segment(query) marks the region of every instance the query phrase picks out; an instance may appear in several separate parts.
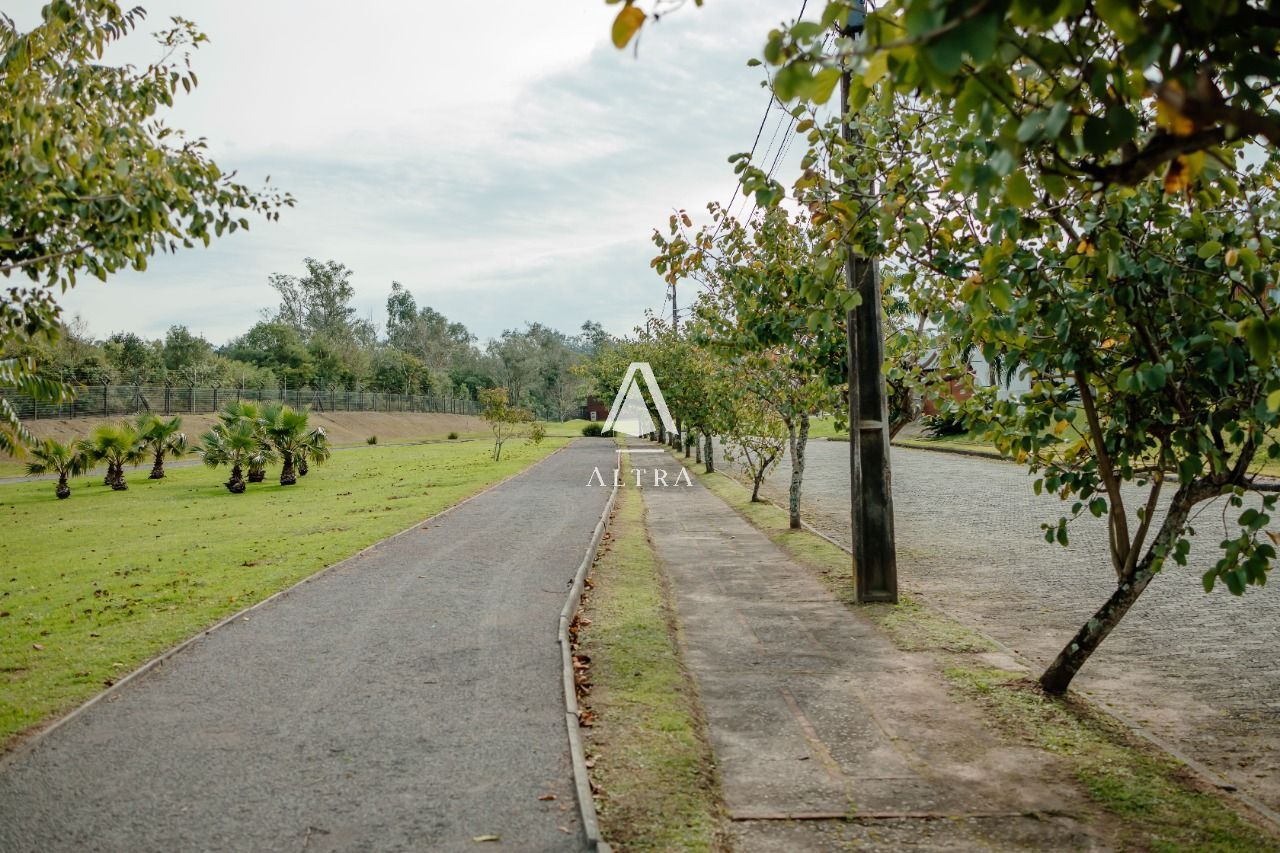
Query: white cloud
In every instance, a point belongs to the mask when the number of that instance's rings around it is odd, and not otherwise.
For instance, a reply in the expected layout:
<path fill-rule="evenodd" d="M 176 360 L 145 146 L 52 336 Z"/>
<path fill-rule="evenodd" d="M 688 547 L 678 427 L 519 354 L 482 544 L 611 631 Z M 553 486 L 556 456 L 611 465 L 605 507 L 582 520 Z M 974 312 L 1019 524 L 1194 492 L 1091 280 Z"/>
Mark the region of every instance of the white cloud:
<path fill-rule="evenodd" d="M 255 222 L 250 232 L 223 238 L 211 248 L 155 259 L 145 274 L 123 274 L 104 286 L 86 283 L 64 299 L 69 310 L 82 312 L 97 335 L 127 327 L 153 336 L 180 322 L 218 342 L 247 328 L 272 301 L 267 274 L 299 271 L 303 256 L 338 259 L 352 268 L 361 312 L 379 320 L 391 280 L 401 280 L 417 297 L 486 336 L 534 319 L 568 331 L 593 318 L 617 332 L 627 331 L 663 299 L 663 285 L 648 267 L 651 231 L 677 206 L 699 212 L 710 198 L 726 200 L 734 185 L 727 155 L 750 147 L 766 103 L 758 71 L 744 67 L 770 28 L 795 11 L 764 0 L 721 1 L 699 10 L 691 5 L 644 31 L 638 59 L 607 44 L 612 8 L 600 0 L 509 0 L 481 3 L 221 0 L 217 3 L 142 0 L 150 13 L 146 31 L 157 30 L 170 15 L 190 17 L 212 40 L 193 57 L 201 87 L 173 110 L 171 123 L 207 137 L 218 163 L 253 185 L 268 175 L 300 202 L 276 223 Z M 155 54 L 144 34 L 135 34 L 112 56 L 143 63 Z M 22 28 L 38 21 L 38 3 L 23 0 L 9 12 Z"/>

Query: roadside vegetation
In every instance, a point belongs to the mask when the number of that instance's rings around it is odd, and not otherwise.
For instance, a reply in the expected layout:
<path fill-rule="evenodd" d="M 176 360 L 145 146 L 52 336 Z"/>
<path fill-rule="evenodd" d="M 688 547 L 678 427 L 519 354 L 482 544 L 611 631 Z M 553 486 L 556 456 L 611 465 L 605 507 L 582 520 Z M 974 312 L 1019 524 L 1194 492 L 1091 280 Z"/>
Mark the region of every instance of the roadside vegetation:
<path fill-rule="evenodd" d="M 484 442 L 444 442 L 407 446 L 376 446 L 335 454 L 320 472 L 313 470 L 314 488 L 298 490 L 267 481 L 232 499 L 204 467 L 172 468 L 163 480 L 138 479 L 123 493 L 92 479 L 78 482 L 74 501 L 55 501 L 50 482 L 0 485 L 0 522 L 5 530 L 0 572 L 0 741 L 88 697 L 158 653 L 226 615 L 247 606 L 518 471 L 566 442 L 554 437 L 537 446 L 515 442 L 496 464 Z"/>
<path fill-rule="evenodd" d="M 977 656 L 997 651 L 1000 647 L 982 634 L 940 614 L 907 594 L 895 605 L 854 603 L 849 581 L 849 553 L 809 530 L 790 530 L 787 513 L 772 503 L 750 501 L 749 487 L 724 474 L 698 474 L 699 481 L 810 570 L 848 606 L 871 619 L 904 651 L 930 653 L 954 692 L 981 707 L 988 723 L 1007 738 L 1028 743 L 1065 759 L 1082 790 L 1105 813 L 1119 819 L 1114 823 L 1118 849 L 1257 851 L 1275 850 L 1280 837 L 1255 824 L 1223 796 L 1207 787 L 1177 760 L 1136 736 L 1106 712 L 1075 696 L 1063 698 L 1046 695 L 1025 672 L 996 668 Z"/>
<path fill-rule="evenodd" d="M 582 701 L 588 713 L 586 746 L 603 838 L 623 850 L 726 850 L 718 783 L 694 686 L 680 659 L 677 626 L 659 563 L 645 531 L 643 503 L 637 491 L 619 489 L 617 510 L 591 576 L 591 589 L 578 625 L 578 660 L 587 666 L 579 687 L 587 687 Z"/>

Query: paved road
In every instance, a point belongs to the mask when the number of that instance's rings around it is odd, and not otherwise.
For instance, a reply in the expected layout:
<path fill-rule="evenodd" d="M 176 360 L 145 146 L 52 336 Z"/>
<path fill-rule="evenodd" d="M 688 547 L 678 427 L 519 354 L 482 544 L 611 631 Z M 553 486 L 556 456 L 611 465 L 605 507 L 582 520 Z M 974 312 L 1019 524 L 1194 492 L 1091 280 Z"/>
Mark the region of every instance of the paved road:
<path fill-rule="evenodd" d="M 578 441 L 530 470 L 434 522 L 376 548 L 202 640 L 151 673 L 0 766 L 0 851 L 373 850 L 474 850 L 473 836 L 500 834 L 495 849 L 570 850 L 582 848 L 565 733 L 556 620 L 609 491 L 585 488 L 593 466 L 614 466 L 612 442 Z"/>
<path fill-rule="evenodd" d="M 1170 563 L 1076 680 L 1076 687 L 1090 692 L 1179 746 L 1270 806 L 1280 811 L 1280 654 L 1280 588 L 1251 589 L 1240 599 L 1221 588 L 1206 597 L 1199 578 L 1213 562 L 1222 531 L 1223 504 L 1218 502 L 1199 514 L 1191 561 L 1185 569 Z M 1073 525 L 1071 547 L 1045 544 L 1039 523 L 1054 522 L 1067 508 L 1055 496 L 1036 497 L 1024 468 L 1010 463 L 914 449 L 893 448 L 894 494 L 901 584 L 941 610 L 984 631 L 1039 664 L 1045 665 L 1114 589 L 1103 524 L 1090 516 Z M 810 523 L 848 545 L 850 538 L 847 443 L 817 441 L 810 443 L 804 490 L 804 511 Z M 785 499 L 789 470 L 785 462 L 772 476 L 765 493 L 778 501 Z"/>

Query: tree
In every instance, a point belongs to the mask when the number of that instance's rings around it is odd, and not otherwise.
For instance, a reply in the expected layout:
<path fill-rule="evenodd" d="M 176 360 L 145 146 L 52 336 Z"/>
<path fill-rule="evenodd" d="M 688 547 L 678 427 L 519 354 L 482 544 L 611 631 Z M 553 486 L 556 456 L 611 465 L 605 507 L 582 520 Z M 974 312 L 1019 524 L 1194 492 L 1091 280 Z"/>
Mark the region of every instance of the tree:
<path fill-rule="evenodd" d="M 221 351 L 224 356 L 270 370 L 290 387 L 299 387 L 310 382 L 315 376 L 315 365 L 301 334 L 293 326 L 277 322 L 259 322 L 243 335 L 230 341 Z"/>
<path fill-rule="evenodd" d="M 759 502 L 759 490 L 768 474 L 776 465 L 787 446 L 788 434 L 785 424 L 773 409 L 761 399 L 751 394 L 742 394 L 734 400 L 731 414 L 723 423 L 726 459 L 741 465 L 752 479 L 751 502 Z"/>
<path fill-rule="evenodd" d="M 212 347 L 204 338 L 193 335 L 185 325 L 173 325 L 167 332 L 163 346 L 162 358 L 165 368 L 171 372 L 180 376 L 189 375 L 197 368 L 208 365 L 212 356 Z"/>
<path fill-rule="evenodd" d="M 148 479 L 161 479 L 165 477 L 164 464 L 166 455 L 176 457 L 184 455 L 187 450 L 187 437 L 181 430 L 182 419 L 179 415 L 166 420 L 148 412 L 138 415 L 135 427 L 142 452 L 152 454 L 153 466 Z"/>
<path fill-rule="evenodd" d="M 218 415 L 221 425 L 229 429 L 242 424 L 248 424 L 256 437 L 257 445 L 245 458 L 243 463 L 248 467 L 248 483 L 262 483 L 265 479 L 265 467 L 278 459 L 265 431 L 262 419 L 262 414 L 257 404 L 245 400 L 227 405 Z"/>
<path fill-rule="evenodd" d="M 689 217 L 682 211 L 670 217 L 668 237 L 656 232 L 653 238 L 660 252 L 652 264 L 669 283 L 692 276 L 707 288 L 694 307 L 701 321 L 697 339 L 721 359 L 744 368 L 735 374 L 741 379 L 736 392 L 751 394 L 775 411 L 786 427 L 792 467 L 789 494 L 789 522 L 792 530 L 801 527 L 800 501 L 810 420 L 815 411 L 836 408 L 845 379 L 845 322 L 829 322 L 825 299 L 814 297 L 836 287 L 819 262 L 820 251 L 809 218 L 775 209 L 743 224 L 712 203 L 712 223 L 694 235 L 687 234 Z"/>
<path fill-rule="evenodd" d="M 506 388 L 493 388 L 480 391 L 479 398 L 482 408 L 482 416 L 489 424 L 494 437 L 494 461 L 500 461 L 501 452 L 504 445 L 509 439 L 527 433 L 529 426 L 534 423 L 532 413 L 521 407 L 513 406 L 509 403 Z"/>
<path fill-rule="evenodd" d="M 138 385 L 155 380 L 163 374 L 164 366 L 162 345 L 158 342 L 148 342 L 133 332 L 118 332 L 112 334 L 104 343 L 103 348 L 106 359 L 117 381 L 126 384 Z"/>
<path fill-rule="evenodd" d="M 231 494 L 240 494 L 247 490 L 242 468 L 251 464 L 260 447 L 260 437 L 255 425 L 245 419 L 229 423 L 219 423 L 202 435 L 198 452 L 206 465 L 212 468 L 226 466 L 231 469 L 229 478 L 225 485 Z"/>
<path fill-rule="evenodd" d="M 273 320 L 292 327 L 308 340 L 314 335 L 323 335 L 335 340 L 370 337 L 364 323 L 356 318 L 355 309 L 350 303 L 355 293 L 350 280 L 354 272 L 335 260 L 321 262 L 309 257 L 303 260 L 307 273 L 301 277 L 277 273 L 269 276 L 269 283 L 279 293 L 281 301 Z"/>
<path fill-rule="evenodd" d="M 304 451 L 307 440 L 307 413 L 296 411 L 288 406 L 279 404 L 270 404 L 262 408 L 259 419 L 262 431 L 282 461 L 280 480 L 282 486 L 296 485 L 297 479 L 295 463 Z"/>
<path fill-rule="evenodd" d="M 115 491 L 127 490 L 128 486 L 124 476 L 124 466 L 138 464 L 144 457 L 144 451 L 138 440 L 138 434 L 128 423 L 117 426 L 103 425 L 94 430 L 89 439 L 80 441 L 78 448 L 86 458 L 94 462 L 104 462 L 108 465 L 103 484 Z"/>
<path fill-rule="evenodd" d="M 327 434 L 323 427 L 315 427 L 305 433 L 298 454 L 298 476 L 306 476 L 309 472 L 309 462 L 320 464 L 330 459 L 331 451 L 327 438 Z"/>
<path fill-rule="evenodd" d="M 980 189 L 997 187 L 1007 175 L 996 164 L 1023 160 L 1047 177 L 1133 185 L 1163 170 L 1166 182 L 1185 186 L 1217 146 L 1252 139 L 1280 146 L 1280 110 L 1271 95 L 1280 81 L 1280 64 L 1273 58 L 1280 35 L 1280 17 L 1270 3 L 1223 0 L 1037 3 L 1030 0 L 889 0 L 865 15 L 852 0 L 828 0 L 818 18 L 781 25 L 769 33 L 761 55 L 774 68 L 773 87 L 780 101 L 826 102 L 835 90 L 843 67 L 856 69 L 849 100 L 856 110 L 886 92 L 910 93 L 961 119 L 978 118 L 993 146 L 988 159 L 954 163 L 957 180 Z M 649 17 L 638 4 L 626 3 L 614 23 L 614 43 L 623 48 Z M 865 22 L 865 37 L 830 39 L 831 30 L 851 22 L 851 15 Z M 1141 104 L 1153 95 L 1159 111 L 1152 122 Z"/>
<path fill-rule="evenodd" d="M 248 227 L 246 211 L 274 219 L 293 199 L 270 191 L 256 192 L 235 181 L 205 155 L 205 143 L 166 126 L 159 114 L 179 93 L 197 85 L 190 67 L 190 51 L 207 39 L 191 22 L 175 17 L 173 25 L 157 34 L 165 58 L 143 68 L 110 66 L 103 61 L 107 47 L 131 33 L 143 20 L 142 9 L 123 10 L 113 0 L 59 0 L 44 7 L 41 24 L 21 34 L 7 17 L 0 16 L 0 270 L 5 279 L 25 276 L 29 284 L 10 284 L 0 305 L 0 347 L 24 338 L 56 338 L 60 315 L 53 293 L 74 286 L 80 273 L 104 280 L 126 266 L 143 271 L 151 255 L 209 242 L 213 236 Z M 72 398 L 71 387 L 39 375 L 31 358 L 0 359 L 0 383 L 45 400 L 62 402 Z M 32 440 L 7 400 L 0 399 L 0 449 L 11 452 Z"/>
<path fill-rule="evenodd" d="M 84 472 L 90 462 L 81 448 L 75 445 L 66 445 L 51 439 L 46 439 L 30 448 L 33 459 L 26 465 L 28 475 L 34 476 L 52 473 L 57 475 L 55 494 L 59 500 L 69 498 L 71 491 L 68 482 L 69 477 L 78 475 Z"/>

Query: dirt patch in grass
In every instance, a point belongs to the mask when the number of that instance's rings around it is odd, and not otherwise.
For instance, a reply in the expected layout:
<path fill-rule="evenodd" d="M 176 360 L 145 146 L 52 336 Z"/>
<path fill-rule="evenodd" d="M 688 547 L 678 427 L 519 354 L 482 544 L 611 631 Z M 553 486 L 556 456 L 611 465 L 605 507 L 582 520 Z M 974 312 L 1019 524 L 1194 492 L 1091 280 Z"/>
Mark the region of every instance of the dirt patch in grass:
<path fill-rule="evenodd" d="M 588 688 L 584 702 L 591 724 L 586 743 L 602 834 L 618 850 L 727 850 L 718 782 L 694 686 L 680 660 L 678 633 L 665 581 L 645 529 L 641 495 L 625 488 L 620 490 L 617 511 L 591 576 L 592 587 L 586 601 L 579 633 L 579 653 L 588 664 Z"/>
<path fill-rule="evenodd" d="M 1274 851 L 1280 848 L 1280 835 L 1190 772 L 1181 762 L 1134 734 L 1119 721 L 1080 698 L 1055 699 L 1042 694 L 1022 666 L 986 636 L 931 609 L 907 595 L 896 605 L 854 605 L 851 559 L 846 551 L 810 531 L 789 531 L 787 513 L 771 503 L 751 503 L 748 489 L 725 474 L 698 474 L 700 481 L 817 575 L 843 601 L 874 620 L 900 649 L 932 655 L 954 693 L 980 706 L 989 725 L 1010 740 L 1028 743 L 1065 759 L 1077 783 L 1101 812 L 1098 817 L 1115 830 L 1117 848 L 1128 850 Z"/>

